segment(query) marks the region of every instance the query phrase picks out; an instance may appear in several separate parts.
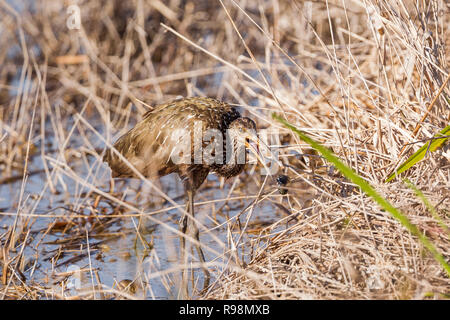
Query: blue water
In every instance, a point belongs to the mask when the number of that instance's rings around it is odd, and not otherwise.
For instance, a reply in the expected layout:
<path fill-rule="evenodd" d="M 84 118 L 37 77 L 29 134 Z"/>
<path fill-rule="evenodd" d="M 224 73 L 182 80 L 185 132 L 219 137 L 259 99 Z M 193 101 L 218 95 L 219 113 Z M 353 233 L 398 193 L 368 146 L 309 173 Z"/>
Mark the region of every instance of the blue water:
<path fill-rule="evenodd" d="M 68 219 L 80 224 L 74 226 L 65 233 L 59 232 L 47 232 L 49 225 L 57 220 L 61 222 L 66 220 L 54 216 L 71 216 L 74 212 L 89 216 L 95 196 L 89 197 L 85 194 L 89 189 L 62 173 L 60 179 L 54 179 L 54 186 L 58 193 L 54 195 L 46 184 L 48 176 L 43 172 L 29 176 L 24 185 L 22 201 L 18 210 L 22 180 L 11 183 L 0 185 L 0 208 L 4 214 L 0 216 L 0 226 L 4 231 L 13 224 L 18 212 L 18 230 L 23 226 L 31 226 L 32 239 L 25 248 L 24 255 L 30 265 L 23 271 L 29 283 L 36 283 L 56 292 L 61 292 L 60 273 L 77 268 L 97 270 L 101 283 L 110 288 L 117 282 L 125 279 L 143 281 L 150 290 L 137 292 L 136 297 L 162 299 L 175 298 L 179 272 L 168 274 L 169 292 L 162 283 L 160 277 L 146 280 L 159 271 L 163 272 L 178 265 L 179 241 L 178 236 L 146 218 L 142 219 L 140 233 L 151 246 L 150 250 L 137 236 L 136 227 L 139 223 L 139 218 L 134 217 L 122 218 L 107 226 L 103 233 L 121 233 L 121 236 L 110 239 L 98 237 L 101 233 L 90 232 L 89 219 Z M 92 157 L 88 157 L 86 162 L 81 158 L 69 158 L 70 169 L 83 179 L 106 193 L 109 189 L 109 170 L 105 164 Z M 126 191 L 126 201 L 150 214 L 158 209 L 171 207 L 171 204 L 155 204 L 149 208 L 149 200 L 158 201 L 158 196 L 149 194 L 148 188 L 143 188 L 141 182 L 135 179 L 116 181 L 115 192 Z M 221 224 L 238 213 L 250 203 L 251 199 L 230 201 L 221 214 L 217 209 L 222 207 L 223 201 L 196 207 L 196 217 L 210 229 L 216 226 L 210 218 L 216 212 L 217 223 Z M 196 202 L 227 198 L 230 187 L 234 180 L 227 181 L 223 189 L 218 189 L 220 182 L 216 176 L 210 175 L 204 189 L 198 192 Z M 161 179 L 160 186 L 169 197 L 177 199 L 178 203 L 184 205 L 183 187 L 176 175 L 169 175 Z M 275 209 L 268 203 L 261 207 L 256 207 L 251 221 L 273 222 L 277 218 Z M 151 216 L 178 230 L 179 210 L 172 209 L 163 213 Z M 81 236 L 74 243 L 74 247 L 69 250 L 64 250 L 64 255 L 52 264 L 51 258 L 61 248 L 60 244 L 54 242 Z M 72 290 L 67 292 L 75 294 L 81 292 L 83 288 L 89 290 L 96 281 L 89 272 L 83 272 L 80 291 Z M 223 253 L 223 248 L 209 235 L 201 233 L 201 242 L 219 253 Z M 42 156 L 38 153 L 30 158 L 28 173 L 44 168 Z M 213 235 L 219 238 L 222 243 L 227 243 L 227 230 L 226 225 L 213 230 Z M 112 208 L 105 199 L 99 202 L 98 210 L 100 214 L 112 214 Z M 256 185 L 249 183 L 243 190 L 241 186 L 238 194 L 256 194 L 258 190 Z M 80 254 L 87 252 L 86 229 L 89 237 L 90 257 L 86 256 L 75 262 L 69 262 Z M 49 151 L 57 149 L 55 139 L 50 139 L 54 145 L 46 145 L 47 157 L 57 158 L 57 154 Z M 89 141 L 94 148 L 100 147 L 104 144 L 92 134 Z M 249 250 L 249 241 L 254 235 L 246 235 L 241 240 L 245 245 L 245 250 Z M 75 141 L 68 143 L 68 149 L 76 151 L 80 142 Z M 207 262 L 213 260 L 217 256 L 204 249 Z M 199 277 L 201 287 L 203 273 L 197 270 L 194 277 Z M 133 215 L 137 213 L 126 209 L 123 214 Z M 46 159 L 51 172 L 53 168 L 52 162 Z M 245 224 L 246 214 L 241 217 L 241 225 Z M 27 217 L 31 213 L 40 217 Z M 232 237 L 237 241 L 237 231 Z M 17 242 L 18 250 L 21 246 L 21 242 Z M 31 267 L 36 263 L 34 273 Z M 42 198 L 38 198 L 42 191 Z"/>

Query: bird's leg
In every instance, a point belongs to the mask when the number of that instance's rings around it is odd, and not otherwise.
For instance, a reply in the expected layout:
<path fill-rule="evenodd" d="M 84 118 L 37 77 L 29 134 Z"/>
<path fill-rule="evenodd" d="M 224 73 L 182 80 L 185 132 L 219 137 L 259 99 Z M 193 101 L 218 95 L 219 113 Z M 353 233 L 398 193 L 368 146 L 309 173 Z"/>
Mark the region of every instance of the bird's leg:
<path fill-rule="evenodd" d="M 210 276 L 209 272 L 205 266 L 205 261 L 204 254 L 200 245 L 199 232 L 199 230 L 194 220 L 193 221 L 194 215 L 194 193 L 192 192 L 188 192 L 188 194 L 189 214 L 193 217 L 189 220 L 191 221 L 192 228 L 191 226 L 192 232 L 191 230 L 189 231 L 193 233 L 194 239 L 198 242 L 195 245 L 201 264 L 205 276 L 204 281 L 203 291 L 204 290 L 205 290 L 209 287 Z"/>
<path fill-rule="evenodd" d="M 188 198 L 187 199 L 186 211 L 188 211 L 189 216 L 184 214 L 180 222 L 180 230 L 183 235 L 181 236 L 180 241 L 180 254 L 183 265 L 187 266 L 186 241 L 185 236 L 190 235 L 196 240 L 195 247 L 197 251 L 202 267 L 205 276 L 203 290 L 205 290 L 209 286 L 210 276 L 209 272 L 205 266 L 205 261 L 204 254 L 200 245 L 199 230 L 194 220 L 193 219 L 195 214 L 194 207 L 194 191 L 192 188 L 190 182 L 186 186 L 186 190 Z M 188 294 L 187 268 L 184 268 L 182 274 L 182 285 L 180 289 L 185 297 L 186 298 Z"/>
<path fill-rule="evenodd" d="M 184 294 L 186 299 L 188 293 L 187 270 L 187 264 L 186 239 L 187 236 L 191 236 L 195 240 L 194 244 L 198 254 L 205 277 L 204 282 L 203 290 L 209 287 L 210 275 L 205 265 L 205 258 L 200 243 L 199 234 L 199 230 L 194 220 L 195 213 L 194 204 L 194 197 L 195 191 L 205 179 L 209 171 L 203 171 L 199 173 L 195 174 L 191 171 L 189 172 L 183 172 L 179 175 L 183 180 L 187 196 L 187 200 L 186 209 L 180 222 L 180 232 L 182 233 L 180 241 L 180 255 L 182 263 L 185 267 L 182 273 L 182 282 L 179 295 Z"/>
<path fill-rule="evenodd" d="M 179 223 L 180 227 L 180 231 L 182 234 L 180 238 L 180 258 L 182 265 L 187 266 L 187 256 L 185 251 L 185 247 L 186 239 L 185 239 L 188 222 L 188 216 L 184 213 Z M 187 267 L 184 267 L 182 271 L 182 277 L 180 290 L 178 298 L 186 299 L 188 296 L 188 292 L 187 271 Z M 186 205 L 186 211 L 188 211 L 189 207 L 189 199 Z"/>

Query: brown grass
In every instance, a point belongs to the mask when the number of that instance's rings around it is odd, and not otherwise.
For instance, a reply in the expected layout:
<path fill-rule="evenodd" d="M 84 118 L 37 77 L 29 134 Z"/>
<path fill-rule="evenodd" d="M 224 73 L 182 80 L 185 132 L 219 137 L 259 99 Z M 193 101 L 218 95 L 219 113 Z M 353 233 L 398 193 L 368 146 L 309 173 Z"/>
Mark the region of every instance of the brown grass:
<path fill-rule="evenodd" d="M 154 246 L 163 245 L 170 259 L 176 260 L 176 229 L 157 213 L 182 210 L 164 186 L 148 180 L 141 184 L 152 192 L 155 205 L 141 206 L 146 195 L 122 182 L 116 185 L 115 193 L 109 193 L 109 175 L 101 161 L 102 150 L 133 125 L 150 106 L 180 96 L 209 96 L 240 105 L 246 114 L 256 120 L 259 128 L 280 132 L 280 157 L 292 182 L 287 196 L 279 196 L 272 178 L 258 175 L 260 167 L 249 167 L 248 173 L 228 183 L 227 196 L 219 201 L 211 200 L 212 191 L 224 185 L 210 181 L 200 191 L 196 203 L 211 219 L 202 222 L 202 234 L 212 237 L 217 244 L 207 249 L 214 284 L 202 299 L 442 299 L 450 295 L 450 282 L 444 271 L 405 229 L 289 132 L 270 118 L 274 111 L 326 145 L 401 210 L 432 240 L 448 262 L 450 258 L 450 237 L 414 193 L 400 181 L 384 184 L 384 179 L 398 165 L 422 145 L 414 142 L 429 138 L 450 123 L 450 89 L 446 86 L 425 118 L 428 107 L 449 75 L 450 51 L 450 6 L 444 1 L 351 0 L 307 1 L 177 1 L 80 1 L 82 29 L 69 31 L 67 24 L 69 2 L 42 0 L 19 9 L 0 1 L 0 135 L 0 191 L 10 188 L 11 199 L 0 199 L 0 297 L 14 299 L 65 298 L 156 298 L 150 280 L 159 278 L 169 297 L 173 296 L 180 265 L 163 267 Z M 106 248 L 114 238 L 135 237 L 137 245 L 144 248 L 135 280 L 144 293 L 102 284 L 102 272 L 91 266 L 91 252 L 108 255 Z M 448 149 L 442 148 L 405 174 L 426 196 L 446 225 L 450 226 L 450 178 Z M 67 269 L 73 250 L 80 259 L 89 259 L 84 272 L 92 285 L 74 295 L 65 290 Z M 145 220 L 171 236 L 153 240 L 143 230 Z M 52 253 L 41 249 L 53 234 L 61 241 Z M 51 265 L 46 278 L 32 276 L 45 260 Z M 257 219 L 269 207 L 277 221 L 262 221 Z M 112 225 L 129 222 L 134 227 L 116 231 Z M 228 215 L 232 206 L 238 206 L 238 218 Z M 222 225 L 215 220 L 216 214 L 226 220 Z M 28 186 L 40 184 L 38 190 L 31 192 Z"/>

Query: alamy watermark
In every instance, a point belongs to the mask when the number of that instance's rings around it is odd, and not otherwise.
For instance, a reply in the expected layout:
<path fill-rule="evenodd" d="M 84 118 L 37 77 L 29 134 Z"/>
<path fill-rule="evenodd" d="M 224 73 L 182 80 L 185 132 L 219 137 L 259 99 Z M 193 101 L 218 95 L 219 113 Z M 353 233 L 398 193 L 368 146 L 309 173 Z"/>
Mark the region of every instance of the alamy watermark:
<path fill-rule="evenodd" d="M 81 28 L 81 14 L 80 7 L 76 4 L 72 4 L 70 5 L 69 5 L 66 12 L 67 12 L 68 17 L 66 23 L 68 29 L 73 30 L 80 30 Z"/>
<path fill-rule="evenodd" d="M 235 165 L 249 163 L 254 164 L 260 161 L 263 165 L 261 171 L 261 175 L 272 175 L 278 172 L 279 157 L 278 148 L 275 146 L 280 146 L 279 136 L 277 131 L 260 130 L 258 133 L 254 130 L 227 129 L 225 135 L 219 129 L 211 129 L 203 130 L 203 121 L 194 121 L 192 129 L 174 129 L 170 135 L 161 143 L 162 147 L 166 146 L 172 148 L 169 157 L 174 164 Z"/>

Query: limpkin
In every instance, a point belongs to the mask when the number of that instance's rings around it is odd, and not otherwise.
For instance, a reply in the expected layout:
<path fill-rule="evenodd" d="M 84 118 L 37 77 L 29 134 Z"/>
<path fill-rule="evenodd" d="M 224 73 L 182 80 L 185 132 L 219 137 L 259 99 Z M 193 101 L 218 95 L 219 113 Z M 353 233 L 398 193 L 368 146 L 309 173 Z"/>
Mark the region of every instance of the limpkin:
<path fill-rule="evenodd" d="M 195 246 L 205 275 L 204 284 L 204 289 L 209 286 L 210 275 L 205 266 L 205 259 L 202 249 L 199 244 L 199 231 L 194 220 L 194 194 L 204 181 L 209 173 L 213 172 L 225 178 L 236 176 L 243 171 L 246 160 L 246 152 L 250 142 L 258 142 L 256 127 L 254 121 L 249 118 L 241 116 L 237 109 L 226 103 L 210 98 L 197 97 L 180 99 L 157 106 L 143 115 L 143 119 L 125 134 L 118 139 L 113 147 L 138 171 L 147 178 L 161 177 L 173 173 L 177 173 L 183 182 L 187 194 L 186 209 L 180 221 L 180 230 L 183 234 L 180 241 L 180 257 L 185 263 L 185 236 L 192 236 L 196 241 Z M 134 171 L 113 151 L 109 149 L 103 158 L 110 166 L 113 177 L 136 177 Z M 184 146 L 189 150 L 181 162 L 180 158 L 174 158 L 180 150 L 180 146 Z M 182 274 L 182 287 L 187 296 L 186 267 Z M 195 133 L 199 128 L 203 133 L 203 137 L 198 138 Z M 245 161 L 239 161 L 243 156 Z"/>

